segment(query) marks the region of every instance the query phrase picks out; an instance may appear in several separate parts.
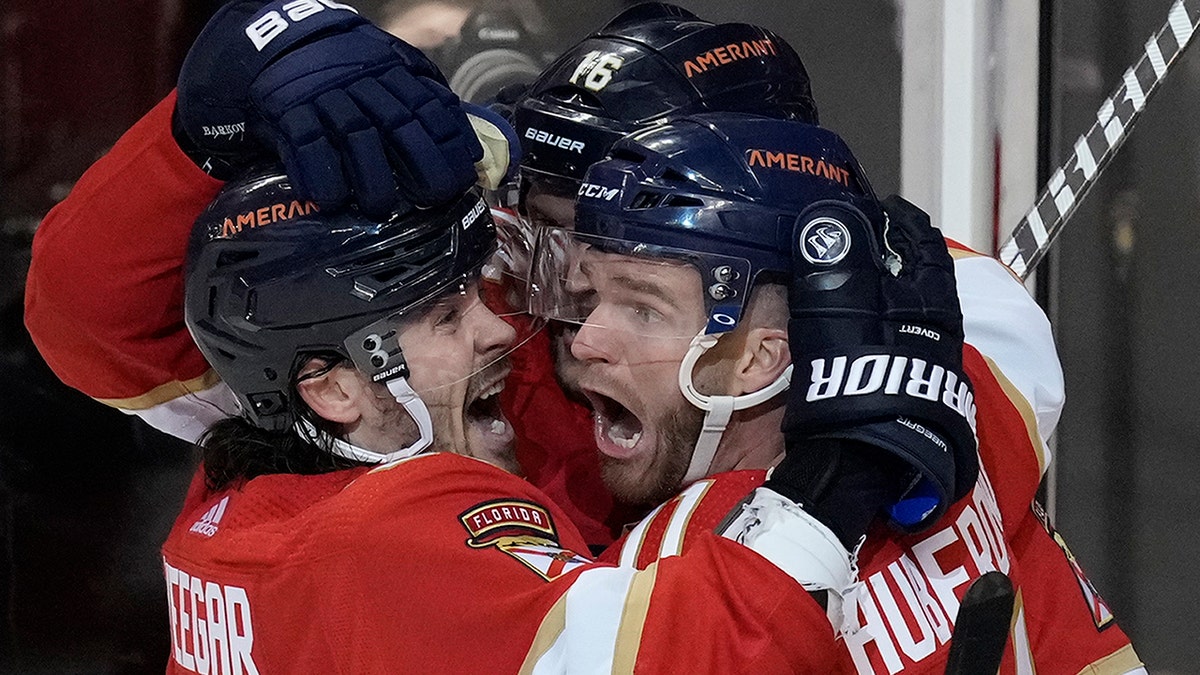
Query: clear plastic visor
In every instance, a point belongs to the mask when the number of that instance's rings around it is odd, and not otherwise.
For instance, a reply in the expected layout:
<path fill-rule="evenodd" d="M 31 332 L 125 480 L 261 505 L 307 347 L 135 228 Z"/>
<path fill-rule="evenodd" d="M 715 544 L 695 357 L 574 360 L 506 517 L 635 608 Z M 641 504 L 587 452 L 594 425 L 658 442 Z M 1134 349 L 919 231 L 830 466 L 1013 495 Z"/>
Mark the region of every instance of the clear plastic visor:
<path fill-rule="evenodd" d="M 529 310 L 534 316 L 588 328 L 660 339 L 689 341 L 701 331 L 722 332 L 735 326 L 747 288 L 749 263 L 743 259 L 574 232 L 560 228 L 539 228 L 536 234 L 529 288 Z M 713 331 L 714 322 L 721 328 Z"/>

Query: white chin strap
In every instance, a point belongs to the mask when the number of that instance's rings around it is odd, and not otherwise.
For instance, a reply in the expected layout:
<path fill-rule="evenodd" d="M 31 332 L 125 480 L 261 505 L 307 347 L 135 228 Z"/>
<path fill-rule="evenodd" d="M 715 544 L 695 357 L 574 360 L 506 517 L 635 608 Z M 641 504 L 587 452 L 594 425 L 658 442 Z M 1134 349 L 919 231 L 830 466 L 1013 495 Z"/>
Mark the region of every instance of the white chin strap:
<path fill-rule="evenodd" d="M 401 377 L 387 381 L 387 387 L 390 392 L 417 424 L 420 436 L 415 442 L 408 446 L 388 453 L 379 453 L 371 451 L 338 438 L 334 438 L 316 428 L 309 420 L 301 418 L 296 423 L 296 428 L 302 437 L 321 447 L 327 447 L 332 454 L 348 459 L 371 464 L 384 464 L 415 456 L 430 446 L 433 440 L 433 429 L 430 414 L 424 402 L 408 383 L 406 378 Z"/>
<path fill-rule="evenodd" d="M 706 411 L 702 428 L 698 437 L 684 481 L 685 485 L 707 476 L 720 441 L 734 411 L 754 407 L 774 397 L 788 388 L 792 371 L 791 365 L 771 384 L 755 392 L 736 396 L 721 395 L 709 396 L 697 391 L 692 380 L 692 373 L 697 362 L 705 352 L 715 346 L 722 334 L 707 334 L 703 331 L 691 340 L 689 349 L 680 366 L 678 377 L 679 386 L 686 399 L 699 409 Z"/>

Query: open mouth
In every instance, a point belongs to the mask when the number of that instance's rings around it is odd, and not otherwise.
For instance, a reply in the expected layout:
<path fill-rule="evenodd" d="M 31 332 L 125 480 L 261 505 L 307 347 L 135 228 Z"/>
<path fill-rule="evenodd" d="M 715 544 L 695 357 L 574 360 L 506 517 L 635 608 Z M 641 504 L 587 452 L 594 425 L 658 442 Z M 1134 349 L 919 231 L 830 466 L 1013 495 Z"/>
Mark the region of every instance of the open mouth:
<path fill-rule="evenodd" d="M 513 442 L 514 430 L 502 412 L 499 394 L 503 391 L 505 379 L 501 377 L 483 388 L 465 408 L 465 417 L 469 428 L 474 431 L 478 441 L 484 446 L 480 449 L 494 452 L 504 449 Z"/>
<path fill-rule="evenodd" d="M 509 432 L 509 425 L 501 409 L 500 400 L 500 393 L 504 388 L 504 380 L 500 379 L 484 389 L 469 404 L 466 409 L 466 415 L 470 423 L 490 433 L 499 435 Z"/>
<path fill-rule="evenodd" d="M 638 452 L 638 447 L 643 437 L 643 422 L 625 406 L 613 398 L 595 391 L 585 390 L 585 394 L 593 408 L 595 425 L 594 430 L 597 447 L 604 454 L 617 459 L 630 458 Z"/>

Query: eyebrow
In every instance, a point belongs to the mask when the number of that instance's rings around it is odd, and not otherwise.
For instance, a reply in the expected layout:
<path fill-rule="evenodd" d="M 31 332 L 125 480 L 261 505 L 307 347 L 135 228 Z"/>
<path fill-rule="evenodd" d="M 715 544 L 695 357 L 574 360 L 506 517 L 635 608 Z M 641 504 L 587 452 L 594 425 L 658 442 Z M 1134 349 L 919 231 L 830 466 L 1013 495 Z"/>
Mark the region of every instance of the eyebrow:
<path fill-rule="evenodd" d="M 648 295 L 657 298 L 672 308 L 676 308 L 677 304 L 676 299 L 662 286 L 646 280 L 623 275 L 619 275 L 611 278 L 613 282 L 633 292 Z"/>
<path fill-rule="evenodd" d="M 628 290 L 657 298 L 672 308 L 678 308 L 677 300 L 667 289 L 660 285 L 648 280 L 624 274 L 618 274 L 607 278 L 612 282 Z M 579 262 L 579 270 L 590 280 L 592 276 L 592 263 L 585 259 Z"/>

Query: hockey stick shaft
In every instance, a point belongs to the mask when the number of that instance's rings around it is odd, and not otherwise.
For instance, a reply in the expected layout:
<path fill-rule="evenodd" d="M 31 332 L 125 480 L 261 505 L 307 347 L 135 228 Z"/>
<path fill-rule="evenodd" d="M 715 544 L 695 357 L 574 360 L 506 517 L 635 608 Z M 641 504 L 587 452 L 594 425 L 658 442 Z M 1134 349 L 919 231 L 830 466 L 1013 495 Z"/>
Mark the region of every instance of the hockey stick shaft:
<path fill-rule="evenodd" d="M 1200 21 L 1200 0 L 1176 0 L 1171 7 L 1167 21 L 1147 43 L 1139 60 L 1125 72 L 1120 86 L 1103 103 L 1097 113 L 1097 119 L 1088 132 L 1079 137 L 1070 156 L 1053 174 L 1030 210 L 1000 249 L 999 258 L 1023 279 L 1027 278 L 1042 259 L 1068 219 L 1128 136 L 1133 125 L 1144 111 L 1147 100 L 1190 44 Z"/>
<path fill-rule="evenodd" d="M 1015 594 L 1014 588 L 1008 576 L 998 571 L 991 571 L 976 579 L 968 588 L 960 605 L 951 639 L 945 675 L 995 675 L 999 670 L 1011 629 Z"/>

